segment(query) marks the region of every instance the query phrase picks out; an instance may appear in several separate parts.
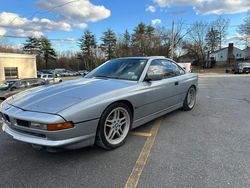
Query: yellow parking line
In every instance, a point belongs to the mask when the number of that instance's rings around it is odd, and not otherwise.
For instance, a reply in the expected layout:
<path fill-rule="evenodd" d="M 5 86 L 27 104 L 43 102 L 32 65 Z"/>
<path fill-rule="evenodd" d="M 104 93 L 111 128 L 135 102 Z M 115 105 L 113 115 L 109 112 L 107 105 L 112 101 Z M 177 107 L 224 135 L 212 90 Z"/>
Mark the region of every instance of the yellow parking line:
<path fill-rule="evenodd" d="M 154 142 L 161 123 L 161 119 L 157 119 L 159 120 L 156 120 L 153 126 L 150 131 L 152 135 L 149 137 L 147 139 L 141 151 L 139 156 L 131 173 L 126 183 L 125 188 L 136 188 L 140 178 L 142 172 L 146 163 L 152 147 Z"/>
<path fill-rule="evenodd" d="M 138 136 L 148 137 L 152 136 L 152 133 L 151 132 L 147 132 L 139 131 L 141 132 L 134 131 L 130 133 L 133 134 L 131 135 Z"/>

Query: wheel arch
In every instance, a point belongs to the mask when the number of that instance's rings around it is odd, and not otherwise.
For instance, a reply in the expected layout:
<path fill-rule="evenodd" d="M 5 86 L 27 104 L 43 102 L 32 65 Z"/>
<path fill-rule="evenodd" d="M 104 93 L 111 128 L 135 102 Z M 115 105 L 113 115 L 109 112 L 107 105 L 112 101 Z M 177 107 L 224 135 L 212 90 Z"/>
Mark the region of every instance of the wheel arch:
<path fill-rule="evenodd" d="M 128 106 L 131 112 L 132 118 L 133 121 L 134 113 L 134 108 L 131 102 L 127 100 L 123 99 L 121 100 L 114 101 L 107 105 L 103 110 L 100 116 L 101 117 L 107 108 L 112 105 L 116 103 L 122 103 Z M 100 122 L 98 124 L 97 132 L 99 127 Z"/>
<path fill-rule="evenodd" d="M 194 87 L 197 92 L 197 88 L 196 85 L 192 84 L 194 85 L 192 85 L 188 88 Z"/>
<path fill-rule="evenodd" d="M 133 106 L 131 102 L 127 100 L 116 100 L 118 101 L 114 101 L 108 105 L 104 109 L 101 115 L 102 117 L 103 115 L 103 114 L 107 108 L 108 108 L 112 105 L 118 103 L 122 103 L 126 105 L 130 109 L 132 117 L 132 120 L 133 122 L 134 110 Z M 95 143 L 96 144 L 101 147 L 105 149 L 109 149 L 107 150 L 111 149 L 109 148 L 102 143 L 104 142 L 101 142 L 100 133 L 99 129 L 100 130 L 101 123 L 100 125 L 101 117 L 100 119 L 96 130 Z"/>
<path fill-rule="evenodd" d="M 127 105 L 131 111 L 132 117 L 133 119 L 134 115 L 134 109 L 133 105 L 130 101 L 123 99 L 125 100 L 121 100 L 115 101 L 109 104 L 105 109 L 106 109 L 111 105 L 117 103 L 123 103 Z"/>

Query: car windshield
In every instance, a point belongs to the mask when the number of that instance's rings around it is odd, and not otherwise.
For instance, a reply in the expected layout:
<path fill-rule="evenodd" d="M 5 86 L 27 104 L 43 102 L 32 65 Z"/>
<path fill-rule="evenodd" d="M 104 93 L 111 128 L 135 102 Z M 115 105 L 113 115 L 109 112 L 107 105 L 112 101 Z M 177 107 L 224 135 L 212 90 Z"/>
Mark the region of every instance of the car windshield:
<path fill-rule="evenodd" d="M 5 91 L 3 90 L 7 90 L 15 83 L 11 81 L 6 81 L 8 82 L 5 82 L 1 84 L 0 85 L 0 90 Z"/>
<path fill-rule="evenodd" d="M 117 59 L 115 60 L 111 60 L 106 63 L 103 65 L 97 68 L 88 74 L 85 78 L 105 78 L 118 79 L 129 80 L 138 81 L 147 62 L 147 59 Z"/>
<path fill-rule="evenodd" d="M 238 67 L 249 66 L 250 64 L 250 63 L 240 63 L 239 62 Z"/>

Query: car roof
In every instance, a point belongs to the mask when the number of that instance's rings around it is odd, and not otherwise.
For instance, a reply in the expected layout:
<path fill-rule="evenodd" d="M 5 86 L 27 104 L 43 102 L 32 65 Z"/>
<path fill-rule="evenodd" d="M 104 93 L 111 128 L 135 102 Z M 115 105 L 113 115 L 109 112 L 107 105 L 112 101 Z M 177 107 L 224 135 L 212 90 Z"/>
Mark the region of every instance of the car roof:
<path fill-rule="evenodd" d="M 43 74 L 39 74 L 42 75 L 54 75 L 50 73 L 41 73 Z"/>
<path fill-rule="evenodd" d="M 250 65 L 250 63 L 248 62 L 241 62 L 243 63 L 238 63 L 238 65 Z"/>

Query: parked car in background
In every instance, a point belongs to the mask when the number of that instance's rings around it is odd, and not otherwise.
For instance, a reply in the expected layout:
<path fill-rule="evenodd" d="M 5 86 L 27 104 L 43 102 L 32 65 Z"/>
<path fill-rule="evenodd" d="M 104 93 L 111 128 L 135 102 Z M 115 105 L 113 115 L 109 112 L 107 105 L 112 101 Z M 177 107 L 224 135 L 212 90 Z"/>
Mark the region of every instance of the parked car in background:
<path fill-rule="evenodd" d="M 80 76 L 81 74 L 79 72 L 75 71 L 66 70 L 60 73 L 63 77 L 69 77 L 72 76 L 70 77 L 75 76 Z"/>
<path fill-rule="evenodd" d="M 169 112 L 181 108 L 187 111 L 192 110 L 196 102 L 196 95 L 198 84 L 198 75 L 193 73 L 188 73 L 184 70 L 172 60 L 162 57 L 129 57 L 110 60 L 89 73 L 88 75 L 82 78 L 43 88 L 35 89 L 32 91 L 16 95 L 2 103 L 0 109 L 4 122 L 2 127 L 3 131 L 12 136 L 14 139 L 32 144 L 36 147 L 61 147 L 74 149 L 95 144 L 106 149 L 113 149 L 121 146 L 124 142 L 130 130 L 146 123 Z"/>
<path fill-rule="evenodd" d="M 80 70 L 78 71 L 82 77 L 83 76 L 84 76 L 88 74 L 90 72 L 86 70 Z"/>
<path fill-rule="evenodd" d="M 61 77 L 63 72 L 65 72 L 65 69 L 61 68 L 58 68 L 54 70 L 54 74 L 58 76 L 59 77 Z"/>
<path fill-rule="evenodd" d="M 38 75 L 38 77 L 45 80 L 49 83 L 57 83 L 62 82 L 62 78 L 57 76 L 53 74 L 40 74 L 42 75 Z"/>
<path fill-rule="evenodd" d="M 250 63 L 246 62 L 242 63 L 239 63 L 235 65 L 234 70 L 234 72 L 235 74 L 248 73 L 246 74 L 250 73 Z"/>
<path fill-rule="evenodd" d="M 192 72 L 192 66 L 191 62 L 184 62 L 180 63 L 178 62 L 176 63 L 188 72 Z"/>
<path fill-rule="evenodd" d="M 10 96 L 11 96 L 27 89 L 38 86 L 44 85 L 46 84 L 45 80 L 38 78 L 31 78 L 29 79 L 11 80 L 7 80 L 3 82 L 0 86 L 0 100 L 4 100 Z"/>

